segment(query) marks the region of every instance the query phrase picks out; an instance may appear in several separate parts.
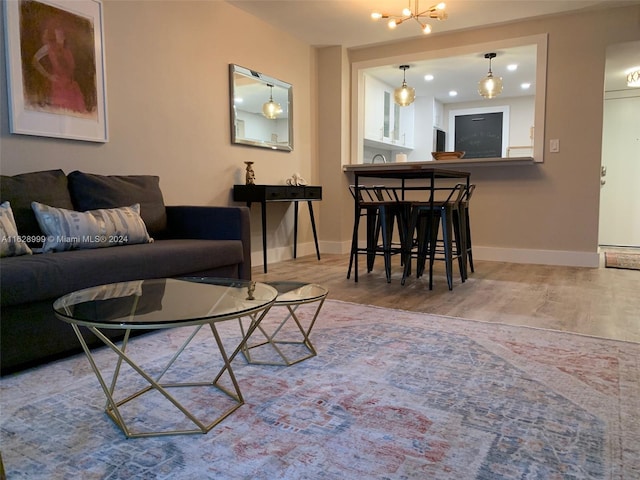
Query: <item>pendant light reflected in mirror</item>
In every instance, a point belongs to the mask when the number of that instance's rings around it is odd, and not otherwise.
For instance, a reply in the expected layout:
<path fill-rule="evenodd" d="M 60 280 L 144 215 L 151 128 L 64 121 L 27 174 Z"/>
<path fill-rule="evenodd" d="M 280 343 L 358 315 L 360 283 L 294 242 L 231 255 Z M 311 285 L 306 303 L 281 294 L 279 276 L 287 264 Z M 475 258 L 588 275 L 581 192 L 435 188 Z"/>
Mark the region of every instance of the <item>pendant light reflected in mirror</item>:
<path fill-rule="evenodd" d="M 492 73 L 491 66 L 491 60 L 498 55 L 495 53 L 488 53 L 483 56 L 489 60 L 489 70 L 487 76 L 480 80 L 478 86 L 478 92 L 482 97 L 490 99 L 496 97 L 502 92 L 503 88 L 503 83 L 501 77 L 494 77 Z"/>
<path fill-rule="evenodd" d="M 269 101 L 264 103 L 262 110 L 264 116 L 269 119 L 276 119 L 278 115 L 282 113 L 282 109 L 281 105 L 273 100 L 273 84 L 267 84 L 268 87 L 270 87 L 270 96 Z"/>
<path fill-rule="evenodd" d="M 403 81 L 402 86 L 395 89 L 394 92 L 394 99 L 395 103 L 401 106 L 407 106 L 411 104 L 415 99 L 415 88 L 407 86 L 406 79 L 406 70 L 411 67 L 408 65 L 402 65 L 399 67 L 403 72 Z"/>

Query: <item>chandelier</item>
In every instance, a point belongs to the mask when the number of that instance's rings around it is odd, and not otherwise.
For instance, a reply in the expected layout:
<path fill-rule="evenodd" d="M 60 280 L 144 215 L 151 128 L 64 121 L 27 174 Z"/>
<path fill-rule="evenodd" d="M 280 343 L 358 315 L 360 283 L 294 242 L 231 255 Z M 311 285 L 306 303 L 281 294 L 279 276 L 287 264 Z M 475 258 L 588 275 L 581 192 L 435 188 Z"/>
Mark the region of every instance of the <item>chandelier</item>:
<path fill-rule="evenodd" d="M 495 53 L 488 53 L 483 56 L 489 60 L 489 70 L 487 76 L 480 80 L 478 84 L 478 92 L 482 97 L 490 99 L 496 97 L 502 92 L 503 88 L 503 83 L 501 77 L 493 77 L 491 66 L 491 60 L 498 55 Z"/>
<path fill-rule="evenodd" d="M 408 20 L 413 19 L 419 24 L 422 31 L 426 34 L 431 33 L 431 26 L 422 20 L 422 18 L 443 20 L 447 18 L 448 16 L 444 9 L 445 9 L 445 3 L 439 3 L 430 7 L 423 11 L 420 11 L 419 4 L 419 0 L 415 0 L 413 11 L 411 7 L 411 0 L 409 0 L 409 6 L 403 9 L 402 15 L 390 15 L 386 13 L 381 13 L 375 12 L 371 14 L 371 18 L 375 20 L 384 19 L 389 19 L 388 26 L 392 30 L 402 23 Z"/>
<path fill-rule="evenodd" d="M 262 110 L 264 116 L 269 119 L 275 119 L 283 112 L 281 105 L 273 100 L 273 84 L 267 84 L 268 87 L 270 87 L 270 96 L 269 101 L 264 103 Z"/>

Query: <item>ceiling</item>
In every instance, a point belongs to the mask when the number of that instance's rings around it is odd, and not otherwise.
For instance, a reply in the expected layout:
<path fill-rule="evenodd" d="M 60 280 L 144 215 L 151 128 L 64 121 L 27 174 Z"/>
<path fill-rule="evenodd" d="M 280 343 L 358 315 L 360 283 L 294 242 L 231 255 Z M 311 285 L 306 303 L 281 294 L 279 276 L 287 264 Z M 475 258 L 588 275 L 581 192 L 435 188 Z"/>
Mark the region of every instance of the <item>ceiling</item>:
<path fill-rule="evenodd" d="M 490 61 L 484 57 L 485 51 L 477 51 L 470 54 L 410 62 L 406 75 L 407 84 L 415 88 L 417 96 L 432 96 L 444 104 L 469 102 L 481 100 L 477 91 L 479 80 L 487 75 Z M 501 97 L 535 96 L 536 45 L 527 45 L 515 47 L 498 49 L 491 51 L 497 55 L 492 61 L 492 74 L 496 77 L 502 77 L 504 86 Z M 400 86 L 404 76 L 399 64 L 365 69 L 366 73 L 392 86 Z M 518 68 L 512 71 L 506 69 L 510 64 Z M 523 83 L 531 85 L 526 89 L 520 88 Z M 426 80 L 424 75 L 432 75 L 432 79 Z M 454 97 L 450 92 L 456 92 Z"/>
<path fill-rule="evenodd" d="M 402 9 L 409 4 L 409 0 L 227 0 L 228 2 L 312 46 L 341 45 L 349 49 L 425 36 L 413 20 L 402 24 L 394 30 L 387 28 L 385 20 L 373 21 L 370 16 L 373 11 L 399 15 Z M 511 22 L 524 19 L 588 9 L 599 9 L 640 3 L 635 0 L 450 0 L 447 4 L 448 20 L 430 20 L 432 31 L 431 35 Z M 475 89 L 479 80 L 487 73 L 488 63 L 482 51 L 473 55 L 458 58 L 453 69 L 449 58 L 449 69 L 443 68 L 445 60 L 440 60 L 441 64 L 414 62 L 407 72 L 407 83 L 416 88 L 418 96 L 425 89 L 447 103 L 478 99 Z M 510 96 L 535 93 L 533 56 L 529 52 L 499 51 L 492 63 L 493 74 L 504 78 L 505 90 L 503 95 Z M 624 72 L 629 67 L 640 65 L 640 41 L 627 44 L 612 46 L 607 53 L 606 91 L 627 89 Z M 391 85 L 402 84 L 402 72 L 396 64 L 377 69 L 375 75 Z M 442 72 L 431 82 L 424 82 L 424 75 L 428 70 Z M 421 11 L 438 2 L 418 0 Z M 518 90 L 522 82 L 532 82 L 529 92 Z M 510 63 L 519 64 L 516 72 L 506 72 L 506 65 Z M 448 97 L 448 91 L 454 88 L 460 92 L 456 98 Z M 463 79 L 467 80 L 466 87 L 458 87 L 456 83 Z M 412 10 L 416 0 L 411 0 Z"/>

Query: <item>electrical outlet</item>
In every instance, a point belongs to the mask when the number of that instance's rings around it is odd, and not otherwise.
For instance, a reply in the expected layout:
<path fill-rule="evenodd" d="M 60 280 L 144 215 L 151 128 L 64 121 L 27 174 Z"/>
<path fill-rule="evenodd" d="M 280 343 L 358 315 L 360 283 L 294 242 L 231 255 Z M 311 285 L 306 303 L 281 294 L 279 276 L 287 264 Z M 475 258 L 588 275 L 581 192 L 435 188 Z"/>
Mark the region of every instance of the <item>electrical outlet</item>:
<path fill-rule="evenodd" d="M 560 139 L 551 139 L 550 142 L 550 152 L 553 153 L 557 153 L 560 151 L 559 140 Z"/>

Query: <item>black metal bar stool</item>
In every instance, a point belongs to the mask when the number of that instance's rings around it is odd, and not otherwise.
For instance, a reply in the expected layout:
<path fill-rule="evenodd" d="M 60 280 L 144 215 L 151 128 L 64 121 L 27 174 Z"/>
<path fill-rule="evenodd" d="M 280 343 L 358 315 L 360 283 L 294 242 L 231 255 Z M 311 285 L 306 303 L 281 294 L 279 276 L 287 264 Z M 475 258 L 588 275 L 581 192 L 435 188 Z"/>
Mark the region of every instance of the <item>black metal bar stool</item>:
<path fill-rule="evenodd" d="M 457 221 L 465 235 L 466 250 L 465 255 L 465 267 L 473 273 L 474 271 L 471 236 L 469 208 L 470 200 L 474 191 L 476 186 L 475 184 L 471 184 L 466 190 L 459 206 L 459 211 L 454 211 L 454 221 Z"/>
<path fill-rule="evenodd" d="M 349 266 L 347 278 L 350 278 L 354 260 L 357 262 L 358 253 L 366 253 L 367 259 L 367 272 L 372 271 L 376 255 L 384 256 L 385 270 L 387 282 L 391 282 L 391 256 L 402 252 L 402 246 L 404 242 L 404 233 L 406 229 L 406 203 L 398 199 L 395 189 L 382 186 L 351 186 L 349 188 L 354 200 L 358 199 L 360 210 L 354 219 L 354 225 Z M 359 248 L 357 244 L 357 232 L 360 224 L 360 220 L 362 216 L 366 217 L 366 248 Z M 394 224 L 397 223 L 401 242 L 396 246 L 393 242 Z"/>
<path fill-rule="evenodd" d="M 451 291 L 453 287 L 453 258 L 458 259 L 462 283 L 466 280 L 466 271 L 464 256 L 466 251 L 465 232 L 460 226 L 460 222 L 454 220 L 454 216 L 460 217 L 460 204 L 467 189 L 465 184 L 458 184 L 454 187 L 450 188 L 445 201 L 411 202 L 411 218 L 406 236 L 404 252 L 404 269 L 402 283 L 403 285 L 411 269 L 411 259 L 414 255 L 417 259 L 416 270 L 416 278 L 423 275 L 427 257 L 429 261 L 429 289 L 433 289 L 433 265 L 435 259 L 444 260 L 445 264 L 447 283 Z M 440 225 L 442 225 L 442 239 L 439 241 Z M 413 253 L 414 237 L 417 250 Z"/>

